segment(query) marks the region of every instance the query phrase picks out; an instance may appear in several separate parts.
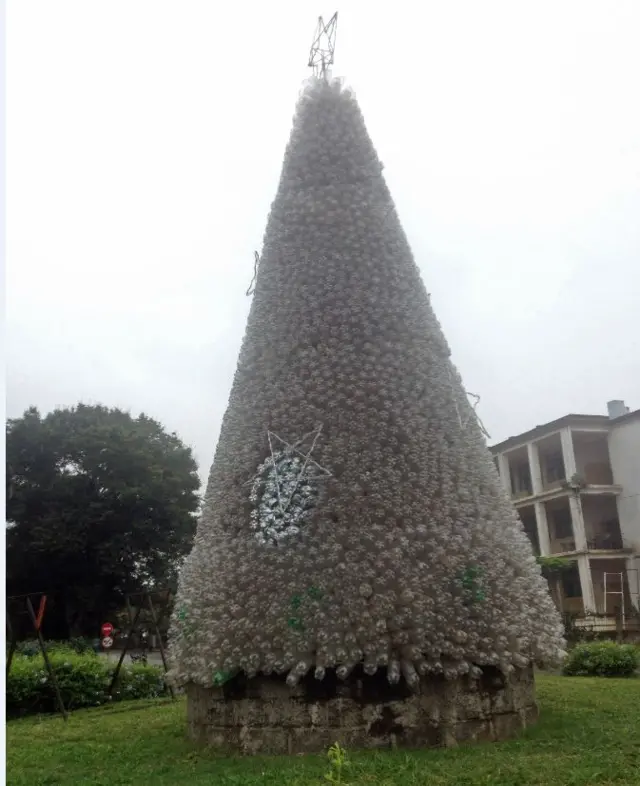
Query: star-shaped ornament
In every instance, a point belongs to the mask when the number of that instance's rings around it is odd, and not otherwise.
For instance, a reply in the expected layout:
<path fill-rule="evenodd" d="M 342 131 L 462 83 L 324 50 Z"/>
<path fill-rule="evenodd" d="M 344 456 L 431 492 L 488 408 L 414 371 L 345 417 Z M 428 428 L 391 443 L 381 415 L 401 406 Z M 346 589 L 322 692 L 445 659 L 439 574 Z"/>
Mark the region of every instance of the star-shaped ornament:
<path fill-rule="evenodd" d="M 289 442 L 270 430 L 267 433 L 270 455 L 247 484 L 251 486 L 250 498 L 255 506 L 251 515 L 253 528 L 263 540 L 277 542 L 299 530 L 301 524 L 315 505 L 318 491 L 314 483 L 332 476 L 330 471 L 310 457 L 321 435 L 322 425 L 313 430 L 294 443 Z"/>
<path fill-rule="evenodd" d="M 268 440 L 275 474 L 279 505 L 281 514 L 286 512 L 298 488 L 309 471 L 314 469 L 312 480 L 324 479 L 331 476 L 331 472 L 311 459 L 311 455 L 320 436 L 322 429 L 322 424 L 313 431 L 306 434 L 299 440 L 292 445 L 271 431 L 267 432 Z M 282 450 L 274 451 L 274 445 L 279 443 L 284 446 L 284 451 L 299 457 L 303 462 L 293 487 L 288 495 L 284 491 L 283 484 L 278 473 L 278 463 L 276 456 L 282 453 Z M 302 446 L 311 438 L 310 447 L 306 453 L 301 450 Z"/>

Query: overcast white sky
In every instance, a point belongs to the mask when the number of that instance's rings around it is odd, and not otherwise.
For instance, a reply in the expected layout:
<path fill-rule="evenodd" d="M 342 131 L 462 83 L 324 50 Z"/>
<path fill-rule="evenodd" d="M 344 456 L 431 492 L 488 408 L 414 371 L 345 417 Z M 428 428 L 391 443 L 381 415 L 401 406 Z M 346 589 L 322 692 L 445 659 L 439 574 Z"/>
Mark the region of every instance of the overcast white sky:
<path fill-rule="evenodd" d="M 275 189 L 318 13 L 328 18 L 337 8 L 303 0 L 264 3 L 164 0 L 14 0 L 7 5 L 7 99 L 7 415 L 12 418 L 32 404 L 44 411 L 82 401 L 147 412 L 192 445 L 205 476 L 213 455 L 250 303 L 245 295 Z M 335 68 L 355 89 L 420 268 L 468 389 L 481 395 L 480 414 L 494 442 L 570 412 L 604 413 L 606 400 L 623 397 L 633 409 L 640 404 L 640 1 L 534 0 L 386 3 L 387 13 L 376 13 L 375 4 L 353 1 L 340 3 Z"/>

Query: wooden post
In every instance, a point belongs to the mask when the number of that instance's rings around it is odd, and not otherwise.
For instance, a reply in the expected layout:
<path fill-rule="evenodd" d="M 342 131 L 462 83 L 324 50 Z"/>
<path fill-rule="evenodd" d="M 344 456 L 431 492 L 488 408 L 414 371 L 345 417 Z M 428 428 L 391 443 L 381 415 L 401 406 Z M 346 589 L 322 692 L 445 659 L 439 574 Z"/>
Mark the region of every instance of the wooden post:
<path fill-rule="evenodd" d="M 43 656 L 43 658 L 53 684 L 59 708 L 66 723 L 68 719 L 68 715 L 64 705 L 55 673 L 49 659 L 43 637 L 41 631 L 42 613 L 37 617 L 32 604 L 31 599 L 28 595 L 26 601 L 27 609 L 36 633 Z M 41 601 L 41 609 L 43 614 L 44 607 Z"/>
<path fill-rule="evenodd" d="M 117 680 L 126 654 L 128 649 L 131 638 L 141 612 L 141 605 L 137 610 L 131 623 L 124 647 L 122 651 L 112 679 L 108 689 L 108 694 L 110 697 Z"/>
<path fill-rule="evenodd" d="M 69 718 L 65 707 L 54 670 L 49 659 L 44 640 L 41 631 L 41 627 L 46 606 L 46 593 L 31 593 L 7 597 L 6 621 L 7 637 L 10 643 L 6 666 L 6 678 L 8 678 L 13 660 L 17 647 L 17 635 L 11 623 L 10 607 L 12 602 L 24 599 L 27 612 L 31 620 L 48 673 L 54 688 L 59 709 L 65 721 Z M 35 611 L 31 599 L 31 595 L 40 595 L 40 601 L 38 615 Z"/>
<path fill-rule="evenodd" d="M 168 667 L 161 635 L 159 628 L 158 621 L 152 601 L 151 592 L 148 595 L 148 605 L 155 631 L 158 637 L 159 647 L 164 670 L 166 675 L 168 671 Z M 167 684 L 171 696 L 175 701 L 175 695 L 171 685 Z"/>
<path fill-rule="evenodd" d="M 152 598 L 154 594 L 158 595 L 161 591 L 154 593 L 148 592 L 132 593 L 127 596 L 126 601 L 127 609 L 130 621 L 130 627 L 126 642 L 121 654 L 108 691 L 110 696 L 116 683 L 118 677 L 133 634 L 136 629 L 141 612 L 145 606 L 150 613 L 153 627 L 158 638 L 160 652 L 165 674 L 169 671 L 166 659 L 166 655 L 159 627 L 158 615 L 154 606 Z M 131 598 L 138 598 L 139 602 L 136 607 L 135 615 L 132 611 Z M 167 685 L 169 691 L 172 699 L 175 699 L 175 694 L 171 686 Z M 169 591 L 167 590 L 167 600 L 170 596 Z"/>

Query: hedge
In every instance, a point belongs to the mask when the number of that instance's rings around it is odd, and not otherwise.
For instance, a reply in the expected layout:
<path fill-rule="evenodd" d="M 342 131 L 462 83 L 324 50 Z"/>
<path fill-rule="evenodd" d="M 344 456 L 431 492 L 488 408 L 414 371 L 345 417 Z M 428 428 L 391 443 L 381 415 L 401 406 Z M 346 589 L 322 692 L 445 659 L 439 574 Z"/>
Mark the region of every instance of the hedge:
<path fill-rule="evenodd" d="M 163 673 L 161 668 L 142 664 L 123 665 L 111 700 L 107 692 L 117 664 L 90 654 L 78 654 L 69 648 L 56 647 L 48 651 L 49 659 L 54 670 L 65 706 L 69 710 L 100 705 L 110 701 L 155 698 L 167 692 Z M 55 712 L 57 708 L 54 688 L 41 655 L 35 656 L 15 655 L 7 680 L 6 691 L 6 711 L 8 717 L 37 713 Z"/>
<path fill-rule="evenodd" d="M 48 653 L 56 651 L 72 652 L 78 654 L 97 654 L 100 648 L 98 639 L 93 640 L 86 637 L 78 637 L 63 641 L 52 640 L 44 642 Z M 36 656 L 41 654 L 40 646 L 37 639 L 27 639 L 18 643 L 16 649 L 16 653 L 27 656 Z"/>
<path fill-rule="evenodd" d="M 593 676 L 626 677 L 633 676 L 640 666 L 640 648 L 632 644 L 618 644 L 612 641 L 596 641 L 576 645 L 569 653 L 563 668 L 563 674 L 573 676 Z"/>

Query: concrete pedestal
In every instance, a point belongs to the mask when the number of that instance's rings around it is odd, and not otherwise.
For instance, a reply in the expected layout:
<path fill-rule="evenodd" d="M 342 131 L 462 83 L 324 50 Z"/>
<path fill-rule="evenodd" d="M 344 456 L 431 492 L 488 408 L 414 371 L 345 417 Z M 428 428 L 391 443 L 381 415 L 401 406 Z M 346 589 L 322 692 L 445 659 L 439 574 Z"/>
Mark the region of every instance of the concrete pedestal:
<path fill-rule="evenodd" d="M 321 683 L 310 676 L 292 690 L 280 678 L 259 676 L 248 680 L 241 674 L 220 688 L 203 688 L 194 684 L 187 685 L 188 709 L 188 734 L 192 740 L 231 752 L 249 754 L 284 754 L 322 752 L 336 742 L 348 749 L 408 747 L 451 747 L 463 742 L 503 740 L 513 736 L 537 720 L 538 711 L 535 699 L 533 667 L 516 672 L 507 680 L 497 669 L 485 668 L 481 678 L 474 680 L 467 677 L 451 681 L 431 676 L 423 679 L 417 692 L 411 692 L 406 684 L 390 685 L 382 671 L 371 678 L 358 669 L 344 682 L 329 673 Z"/>

